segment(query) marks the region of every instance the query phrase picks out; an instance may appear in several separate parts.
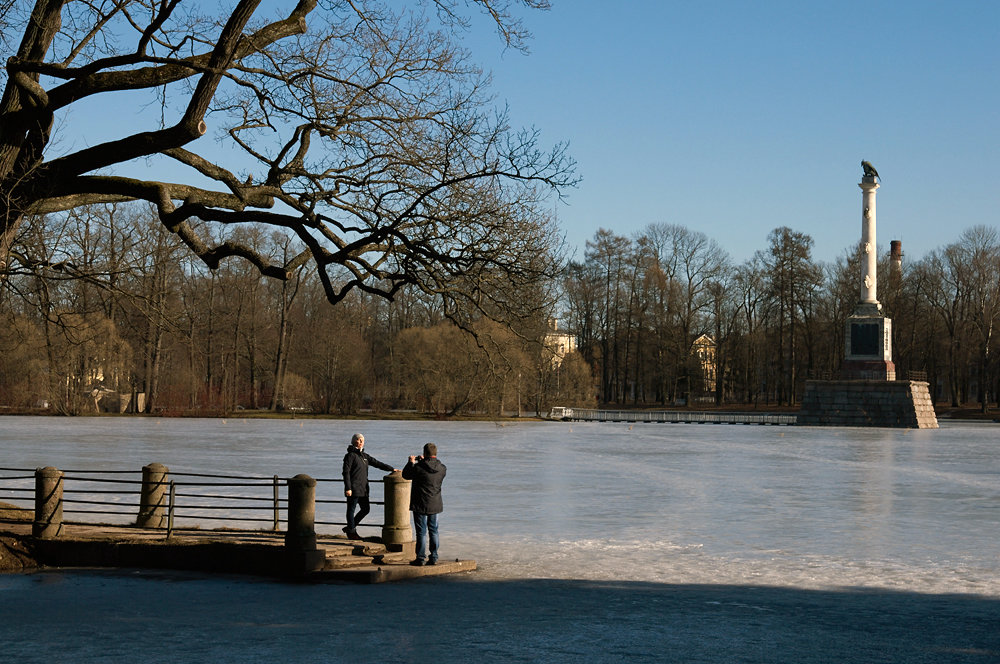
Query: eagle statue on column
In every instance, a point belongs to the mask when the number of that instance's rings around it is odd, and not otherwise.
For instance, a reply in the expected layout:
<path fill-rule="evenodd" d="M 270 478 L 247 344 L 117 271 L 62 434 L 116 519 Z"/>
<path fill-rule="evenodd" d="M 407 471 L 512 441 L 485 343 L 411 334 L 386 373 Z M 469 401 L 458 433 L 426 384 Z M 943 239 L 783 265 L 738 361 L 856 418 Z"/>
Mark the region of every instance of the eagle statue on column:
<path fill-rule="evenodd" d="M 880 177 L 877 171 L 872 164 L 868 161 L 862 159 L 861 164 L 863 168 L 863 175 L 866 177 L 872 177 L 880 179 Z"/>

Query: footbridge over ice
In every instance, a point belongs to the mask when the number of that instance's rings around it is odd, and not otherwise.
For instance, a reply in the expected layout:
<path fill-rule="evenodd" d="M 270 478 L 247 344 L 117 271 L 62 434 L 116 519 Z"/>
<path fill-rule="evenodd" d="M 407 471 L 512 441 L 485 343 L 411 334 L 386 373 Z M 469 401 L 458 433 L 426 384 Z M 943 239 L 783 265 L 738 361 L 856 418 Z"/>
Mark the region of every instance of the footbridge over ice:
<path fill-rule="evenodd" d="M 797 415 L 793 413 L 759 413 L 735 412 L 654 410 L 656 411 L 633 410 L 589 409 L 556 407 L 549 412 L 549 419 L 569 421 L 618 422 L 673 423 L 701 424 L 792 425 L 796 424 Z"/>

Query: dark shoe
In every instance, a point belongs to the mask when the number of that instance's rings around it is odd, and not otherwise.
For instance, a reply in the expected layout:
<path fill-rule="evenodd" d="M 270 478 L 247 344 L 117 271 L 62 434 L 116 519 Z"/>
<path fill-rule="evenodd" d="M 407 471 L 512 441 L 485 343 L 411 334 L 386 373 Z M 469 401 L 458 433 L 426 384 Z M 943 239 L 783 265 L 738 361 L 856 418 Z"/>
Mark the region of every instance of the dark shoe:
<path fill-rule="evenodd" d="M 416 559 L 408 563 L 412 566 L 417 566 L 415 567 L 424 566 L 424 563 L 425 564 L 423 559 Z"/>
<path fill-rule="evenodd" d="M 437 561 L 438 560 L 428 560 L 427 565 L 434 566 L 432 565 L 436 565 Z"/>
<path fill-rule="evenodd" d="M 348 531 L 347 534 L 348 539 L 357 540 L 358 540 L 362 539 L 360 535 L 355 531 Z"/>

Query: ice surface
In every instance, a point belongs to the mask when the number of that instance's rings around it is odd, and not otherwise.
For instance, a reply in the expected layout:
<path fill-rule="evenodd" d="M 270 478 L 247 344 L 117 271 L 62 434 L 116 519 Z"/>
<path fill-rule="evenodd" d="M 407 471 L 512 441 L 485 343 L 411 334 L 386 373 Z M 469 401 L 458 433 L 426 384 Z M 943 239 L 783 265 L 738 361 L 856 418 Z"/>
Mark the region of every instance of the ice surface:
<path fill-rule="evenodd" d="M 136 469 L 156 461 L 173 471 L 289 476 L 304 472 L 321 479 L 317 498 L 339 498 L 340 463 L 353 431 L 364 432 L 369 454 L 399 467 L 427 441 L 436 442 L 447 468 L 442 556 L 477 559 L 483 579 L 546 578 L 686 584 L 753 584 L 817 589 L 867 587 L 938 593 L 973 593 L 1000 597 L 1000 457 L 996 453 L 994 426 L 949 424 L 932 431 L 709 425 L 585 423 L 466 423 L 304 420 L 76 418 L 0 418 L 0 449 L 7 467 L 54 466 L 65 469 Z M 342 505 L 319 505 L 316 520 L 342 520 Z"/>

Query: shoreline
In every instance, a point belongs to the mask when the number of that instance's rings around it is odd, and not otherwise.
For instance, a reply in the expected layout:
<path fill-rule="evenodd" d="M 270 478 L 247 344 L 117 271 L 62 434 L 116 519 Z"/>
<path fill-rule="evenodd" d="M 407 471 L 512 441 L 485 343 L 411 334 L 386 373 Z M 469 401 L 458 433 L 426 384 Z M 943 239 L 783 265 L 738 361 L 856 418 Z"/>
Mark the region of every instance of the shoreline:
<path fill-rule="evenodd" d="M 445 415 L 407 411 L 376 411 L 348 414 L 329 414 L 295 411 L 238 410 L 227 413 L 212 410 L 166 411 L 154 413 L 97 413 L 63 414 L 44 409 L 22 409 L 0 406 L 0 417 L 131 418 L 223 419 L 330 420 L 476 422 L 543 422 L 556 421 L 540 415 L 503 415 L 469 414 Z M 615 410 L 643 412 L 647 411 L 689 413 L 731 412 L 736 413 L 771 414 L 789 414 L 798 412 L 798 407 L 778 406 L 762 408 L 733 404 L 716 407 L 645 408 L 613 406 Z M 934 407 L 938 420 L 969 422 L 1000 423 L 1000 408 L 983 413 L 976 407 Z M 602 410 L 613 407 L 601 406 Z"/>

